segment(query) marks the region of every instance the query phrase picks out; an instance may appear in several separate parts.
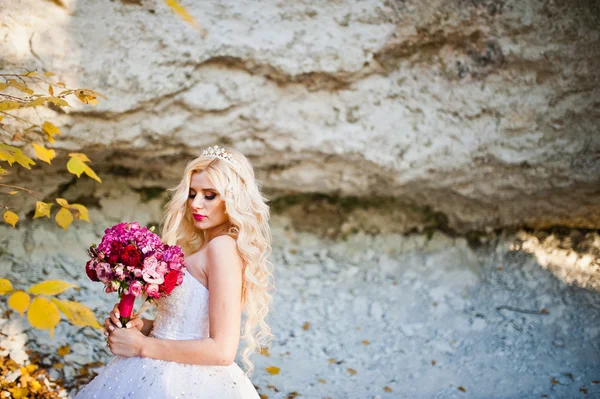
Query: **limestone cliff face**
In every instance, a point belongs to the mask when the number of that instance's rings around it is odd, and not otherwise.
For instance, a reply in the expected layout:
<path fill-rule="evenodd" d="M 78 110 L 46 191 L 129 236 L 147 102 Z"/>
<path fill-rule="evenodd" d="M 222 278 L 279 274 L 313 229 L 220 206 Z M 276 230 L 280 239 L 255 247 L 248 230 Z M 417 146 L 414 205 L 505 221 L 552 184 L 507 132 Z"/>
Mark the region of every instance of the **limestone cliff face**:
<path fill-rule="evenodd" d="M 125 1 L 66 0 L 63 8 L 53 2 L 2 0 L 0 19 L 0 70 L 12 71 L 19 67 L 44 68 L 58 73 L 72 87 L 91 87 L 110 98 L 94 108 L 75 105 L 68 114 L 52 115 L 65 134 L 56 145 L 57 149 L 85 151 L 107 180 L 111 174 L 134 176 L 141 187 L 166 187 L 174 184 L 185 162 L 207 145 L 234 146 L 248 155 L 257 167 L 257 174 L 273 198 L 302 194 L 322 194 L 335 199 L 353 198 L 353 208 L 345 217 L 381 225 L 391 220 L 399 231 L 422 227 L 432 220 L 458 231 L 516 225 L 600 227 L 600 71 L 600 10 L 595 1 L 412 0 L 406 1 L 186 1 L 182 2 L 209 33 L 205 39 L 175 16 L 159 0 Z M 14 172 L 4 181 L 27 178 L 32 185 L 44 182 L 42 193 L 51 196 L 70 176 L 55 177 L 56 168 L 44 168 L 28 178 Z M 395 217 L 372 222 L 372 198 L 381 198 Z M 321 204 L 313 195 L 307 198 L 313 204 Z"/>

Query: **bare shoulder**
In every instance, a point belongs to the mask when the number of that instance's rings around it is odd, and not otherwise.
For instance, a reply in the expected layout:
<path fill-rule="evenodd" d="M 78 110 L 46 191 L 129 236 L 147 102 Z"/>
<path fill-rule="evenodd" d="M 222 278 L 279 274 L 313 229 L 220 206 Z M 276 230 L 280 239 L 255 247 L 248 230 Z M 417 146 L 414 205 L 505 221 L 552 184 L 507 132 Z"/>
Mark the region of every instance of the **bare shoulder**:
<path fill-rule="evenodd" d="M 223 250 L 237 250 L 237 242 L 234 238 L 229 235 L 221 235 L 214 238 L 208 243 L 207 248 L 208 251 Z"/>
<path fill-rule="evenodd" d="M 209 264 L 209 268 L 212 266 L 231 268 L 236 267 L 241 267 L 243 261 L 237 250 L 237 241 L 232 237 L 228 235 L 222 235 L 212 239 L 207 246 L 207 256 L 210 261 Z"/>

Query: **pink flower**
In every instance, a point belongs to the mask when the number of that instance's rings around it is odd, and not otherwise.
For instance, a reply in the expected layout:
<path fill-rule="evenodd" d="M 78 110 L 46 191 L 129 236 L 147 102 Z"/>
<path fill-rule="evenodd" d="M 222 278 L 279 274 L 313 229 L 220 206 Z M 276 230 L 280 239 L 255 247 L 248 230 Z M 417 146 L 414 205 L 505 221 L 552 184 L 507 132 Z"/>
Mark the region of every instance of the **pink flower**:
<path fill-rule="evenodd" d="M 146 284 L 146 289 L 145 287 L 146 293 L 147 295 L 152 298 L 158 298 L 162 295 L 161 294 L 159 290 L 159 286 L 156 284 Z"/>
<path fill-rule="evenodd" d="M 177 285 L 181 285 L 183 281 L 184 276 L 183 272 L 180 272 L 177 277 Z"/>
<path fill-rule="evenodd" d="M 125 279 L 124 266 L 125 265 L 119 264 L 115 267 L 114 272 L 114 273 L 116 277 L 119 281 L 123 281 Z"/>
<path fill-rule="evenodd" d="M 158 273 L 164 276 L 165 275 L 168 273 L 168 266 L 166 262 L 160 261 L 162 262 L 159 262 L 156 268 L 157 273 Z"/>
<path fill-rule="evenodd" d="M 129 292 L 130 294 L 136 296 L 134 297 L 138 297 L 140 296 L 142 292 L 143 286 L 141 282 L 136 280 L 137 281 L 132 282 L 129 287 Z"/>
<path fill-rule="evenodd" d="M 135 278 L 141 278 L 143 274 L 142 270 L 137 268 L 136 268 L 133 273 Z"/>
<path fill-rule="evenodd" d="M 106 284 L 110 282 L 113 278 L 112 271 L 109 263 L 104 262 L 100 262 L 96 264 L 96 273 L 99 280 Z"/>
<path fill-rule="evenodd" d="M 159 262 L 153 256 L 149 256 L 144 262 L 144 267 L 142 270 L 142 276 L 144 280 L 148 283 L 153 284 L 162 284 L 164 281 L 164 275 L 157 270 L 159 266 Z"/>

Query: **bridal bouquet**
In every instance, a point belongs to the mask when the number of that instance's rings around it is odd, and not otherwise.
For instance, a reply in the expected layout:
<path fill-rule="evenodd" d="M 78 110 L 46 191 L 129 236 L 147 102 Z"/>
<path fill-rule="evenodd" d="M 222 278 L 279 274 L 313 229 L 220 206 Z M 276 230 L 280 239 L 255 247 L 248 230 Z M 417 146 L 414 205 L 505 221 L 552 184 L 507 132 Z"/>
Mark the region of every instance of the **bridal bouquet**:
<path fill-rule="evenodd" d="M 144 296 L 144 305 L 151 303 L 153 299 L 169 295 L 174 288 L 182 283 L 185 269 L 185 264 L 183 252 L 179 246 L 170 246 L 163 243 L 158 236 L 149 229 L 141 226 L 136 222 L 118 224 L 106 230 L 104 235 L 99 245 L 94 244 L 89 248 L 88 253 L 91 259 L 86 263 L 86 273 L 92 281 L 101 281 L 105 286 L 105 293 L 118 292 L 120 300 L 119 304 L 120 320 L 123 326 L 130 320 L 135 298 Z M 144 306 L 138 313 L 142 313 Z"/>

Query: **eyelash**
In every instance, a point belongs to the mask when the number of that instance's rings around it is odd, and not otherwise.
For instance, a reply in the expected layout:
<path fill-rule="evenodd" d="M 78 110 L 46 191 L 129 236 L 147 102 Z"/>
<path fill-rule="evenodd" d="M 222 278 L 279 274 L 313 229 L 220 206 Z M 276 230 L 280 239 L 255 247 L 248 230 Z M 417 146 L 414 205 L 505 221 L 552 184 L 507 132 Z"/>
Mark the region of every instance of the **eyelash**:
<path fill-rule="evenodd" d="M 211 200 L 215 198 L 216 196 L 217 195 L 213 195 L 211 196 L 205 196 L 206 199 Z M 188 198 L 193 199 L 195 198 L 196 194 L 189 194 Z"/>

